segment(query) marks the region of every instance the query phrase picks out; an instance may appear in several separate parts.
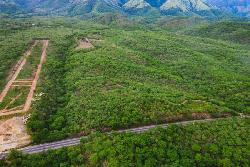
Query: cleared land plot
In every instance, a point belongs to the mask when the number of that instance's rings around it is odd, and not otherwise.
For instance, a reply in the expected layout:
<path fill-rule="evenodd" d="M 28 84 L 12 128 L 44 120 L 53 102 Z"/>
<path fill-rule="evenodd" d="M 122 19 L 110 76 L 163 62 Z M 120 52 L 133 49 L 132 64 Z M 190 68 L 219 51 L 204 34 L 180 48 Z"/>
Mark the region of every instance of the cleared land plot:
<path fill-rule="evenodd" d="M 13 117 L 13 118 L 6 120 L 4 120 L 0 121 L 0 152 L 14 148 L 19 148 L 27 145 L 31 142 L 30 137 L 27 132 L 24 122 L 23 117 Z"/>
<path fill-rule="evenodd" d="M 18 76 L 17 79 L 25 79 L 25 80 L 29 79 L 33 79 L 39 63 L 40 61 L 42 46 L 42 44 L 41 43 L 37 43 L 37 44 L 32 50 L 31 57 L 30 55 L 27 59 L 27 61 L 22 70 Z"/>
<path fill-rule="evenodd" d="M 3 115 L 7 115 L 15 113 L 24 112 L 28 111 L 31 104 L 32 99 L 34 90 L 35 90 L 37 80 L 38 80 L 42 65 L 44 63 L 46 55 L 46 49 L 48 45 L 48 41 L 36 41 L 32 47 L 26 52 L 24 57 L 21 58 L 20 63 L 17 63 L 16 69 L 6 86 L 1 95 L 0 112 L 0 116 Z M 42 54 L 41 56 L 41 52 L 42 50 Z"/>
<path fill-rule="evenodd" d="M 28 87 L 19 86 L 15 87 L 11 87 L 7 95 L 4 99 L 2 103 L 0 103 L 0 108 L 1 112 L 8 112 L 8 110 L 10 110 L 16 107 L 21 106 L 25 103 L 26 99 L 27 96 L 30 88 Z"/>

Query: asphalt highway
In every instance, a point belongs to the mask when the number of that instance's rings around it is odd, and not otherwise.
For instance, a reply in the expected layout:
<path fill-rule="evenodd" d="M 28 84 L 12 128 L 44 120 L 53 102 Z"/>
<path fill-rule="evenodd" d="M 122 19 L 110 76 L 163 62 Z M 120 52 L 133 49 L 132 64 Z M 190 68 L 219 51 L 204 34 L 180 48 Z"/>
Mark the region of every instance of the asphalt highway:
<path fill-rule="evenodd" d="M 17 150 L 24 152 L 23 153 L 31 154 L 43 152 L 45 151 L 58 149 L 63 147 L 67 147 L 80 144 L 80 142 L 81 138 L 86 138 L 89 136 L 83 136 L 83 137 L 77 138 L 67 139 L 59 141 L 48 143 L 38 145 L 30 146 L 23 148 Z M 158 127 L 166 128 L 170 125 L 180 125 L 193 124 L 201 122 L 205 122 L 218 120 L 221 119 L 226 119 L 224 118 L 217 118 L 213 119 L 195 120 L 189 121 L 185 121 L 173 123 L 166 124 L 154 125 L 140 127 L 122 130 L 115 131 L 109 132 L 106 134 L 112 135 L 112 133 L 124 133 L 128 132 L 137 133 L 141 133 L 150 129 Z M 9 152 L 3 152 L 5 153 L 0 153 L 0 159 L 2 159 L 6 157 L 8 153 Z"/>

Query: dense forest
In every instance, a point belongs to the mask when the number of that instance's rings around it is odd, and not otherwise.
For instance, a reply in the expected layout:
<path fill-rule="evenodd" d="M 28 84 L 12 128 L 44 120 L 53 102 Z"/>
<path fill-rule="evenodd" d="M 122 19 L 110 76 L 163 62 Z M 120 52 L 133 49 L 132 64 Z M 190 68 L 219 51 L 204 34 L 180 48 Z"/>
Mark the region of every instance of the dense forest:
<path fill-rule="evenodd" d="M 250 44 L 250 23 L 248 22 L 234 22 L 228 21 L 230 22 L 218 22 L 210 24 L 202 24 L 188 31 L 186 31 L 186 34 L 209 38 L 226 40 L 231 41 L 237 43 L 248 45 Z"/>
<path fill-rule="evenodd" d="M 33 19 L 18 19 L 14 22 L 6 19 L 3 23 L 1 32 L 7 34 L 1 40 L 3 58 L 10 62 L 1 66 L 2 82 L 7 75 L 7 70 L 22 54 L 33 37 L 50 37 L 50 44 L 47 61 L 44 66 L 36 93 L 44 95 L 35 101 L 31 112 L 32 116 L 28 123 L 34 143 L 38 143 L 60 139 L 70 135 L 85 134 L 98 130 L 103 131 L 152 124 L 182 120 L 207 118 L 234 115 L 238 113 L 249 113 L 249 67 L 248 60 L 250 53 L 246 46 L 225 41 L 202 38 L 195 36 L 179 35 L 157 28 L 149 28 L 143 25 L 133 27 L 129 24 L 102 25 L 76 19 L 59 18 L 49 19 L 37 17 Z M 95 48 L 76 50 L 77 41 L 86 36 L 92 41 Z M 16 47 L 12 47 L 10 40 L 15 42 Z M 9 61 L 9 57 L 3 55 L 10 55 L 14 58 Z M 23 30 L 17 27 L 24 27 Z M 8 54 L 11 50 L 12 54 Z"/>
<path fill-rule="evenodd" d="M 49 38 L 49 44 L 46 62 L 43 66 L 35 94 L 39 94 L 33 102 L 32 109 L 28 112 L 32 115 L 26 124 L 32 139 L 32 144 L 36 144 L 63 139 L 76 136 L 91 135 L 81 141 L 81 145 L 40 154 L 26 155 L 16 151 L 12 152 L 5 161 L 0 161 L 0 166 L 71 166 L 146 166 L 242 166 L 247 167 L 249 163 L 249 127 L 250 123 L 249 119 L 230 118 L 220 121 L 192 124 L 184 126 L 170 126 L 165 129 L 157 128 L 141 134 L 135 134 L 129 133 L 108 135 L 102 132 L 154 124 L 167 123 L 188 120 L 238 116 L 239 114 L 249 115 L 250 109 L 249 100 L 250 96 L 249 39 L 249 23 L 241 23 L 221 21 L 211 23 L 203 20 L 193 21 L 192 30 L 185 26 L 188 18 L 182 18 L 173 17 L 170 22 L 183 22 L 182 26 L 176 29 L 160 22 L 147 24 L 139 19 L 135 21 L 117 17 L 105 17 L 95 22 L 83 20 L 77 18 L 57 17 L 51 18 L 41 17 L 9 19 L 5 17 L 0 17 L 0 57 L 1 61 L 0 70 L 0 90 L 2 90 L 8 78 L 9 73 L 15 64 L 31 44 L 34 38 Z M 85 49 L 78 49 L 79 40 L 88 39 L 93 47 Z M 39 55 L 42 46 L 37 46 L 32 54 Z M 26 68 L 22 77 L 30 74 L 30 69 Z M 34 68 L 32 64 L 38 60 L 30 60 L 30 68 Z"/>
<path fill-rule="evenodd" d="M 115 166 L 113 167 L 126 166 L 183 166 L 187 167 L 202 166 L 223 166 L 228 167 L 232 166 L 249 167 L 249 154 L 250 147 L 249 143 L 250 135 L 249 131 L 250 120 L 249 119 L 229 119 L 206 123 L 199 123 L 183 126 L 170 126 L 165 129 L 159 128 L 140 134 L 136 134 L 128 133 L 107 135 L 98 133 L 94 133 L 88 138 L 82 140 L 81 145 L 38 154 L 26 155 L 16 151 L 11 152 L 6 161 L 0 162 L 0 166 L 9 166 L 44 167 L 48 166 L 52 167 L 65 166 Z"/>
<path fill-rule="evenodd" d="M 46 94 L 37 103 L 36 111 L 28 125 L 33 132 L 34 142 L 43 142 L 61 138 L 75 133 L 86 134 L 93 130 L 103 131 L 142 125 L 166 122 L 177 119 L 191 119 L 195 117 L 204 117 L 201 113 L 205 113 L 205 117 L 213 117 L 248 112 L 247 101 L 249 85 L 248 74 L 249 70 L 246 59 L 249 55 L 249 50 L 242 46 L 228 42 L 173 34 L 159 30 L 153 31 L 142 29 L 129 30 L 125 31 L 118 28 L 97 28 L 87 32 L 75 34 L 79 37 L 87 36 L 89 39 L 93 39 L 95 47 L 87 50 L 75 50 L 75 46 L 68 43 L 58 46 L 66 56 L 58 65 L 58 60 L 44 69 L 45 80 L 42 84 L 41 91 Z M 64 94 L 57 98 L 60 91 Z M 55 77 L 59 77 L 58 83 L 56 82 Z M 58 100 L 64 101 L 59 104 Z M 73 37 L 69 36 L 68 41 Z"/>

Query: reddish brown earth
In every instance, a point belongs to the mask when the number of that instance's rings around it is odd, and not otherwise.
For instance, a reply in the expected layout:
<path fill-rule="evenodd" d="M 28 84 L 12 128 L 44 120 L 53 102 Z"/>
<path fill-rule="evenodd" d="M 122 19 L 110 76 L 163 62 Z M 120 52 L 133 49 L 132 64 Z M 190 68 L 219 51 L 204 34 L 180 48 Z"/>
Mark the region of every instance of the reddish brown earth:
<path fill-rule="evenodd" d="M 11 87 L 26 87 L 26 86 L 30 87 L 29 93 L 26 100 L 25 104 L 15 107 L 11 109 L 7 109 L 9 105 L 10 105 L 22 95 L 20 94 L 13 98 L 10 102 L 4 109 L 0 111 L 0 116 L 12 115 L 14 114 L 27 112 L 31 108 L 32 101 L 38 80 L 41 72 L 42 66 L 45 62 L 46 58 L 46 51 L 48 46 L 49 40 L 43 40 L 41 41 L 35 41 L 34 43 L 24 55 L 18 62 L 12 70 L 12 72 L 8 79 L 9 80 L 4 89 L 0 95 L 0 102 L 2 102 L 5 97 L 8 93 Z M 9 149 L 23 147 L 31 143 L 31 141 L 26 129 L 25 124 L 27 120 L 25 116 L 23 117 L 14 117 L 10 119 L 0 120 L 0 153 L 4 151 Z M 30 79 L 31 78 L 25 79 L 20 79 L 16 80 L 20 72 L 25 64 L 27 59 L 31 54 L 32 49 L 38 42 L 42 42 L 43 46 L 40 62 L 36 71 L 35 72 L 34 78 Z"/>
<path fill-rule="evenodd" d="M 21 58 L 19 66 L 18 66 L 16 71 L 15 72 L 11 77 L 4 89 L 0 95 L 0 102 L 2 102 L 5 97 L 10 89 L 13 83 L 16 79 L 23 67 L 26 63 L 27 58 L 30 56 L 31 52 L 27 52 L 27 54 L 22 58 Z M 30 49 L 32 49 L 31 47 Z"/>
<path fill-rule="evenodd" d="M 0 116 L 4 116 L 14 114 L 26 112 L 30 109 L 32 102 L 32 101 L 36 87 L 42 67 L 42 66 L 46 59 L 46 52 L 48 45 L 49 41 L 47 40 L 43 40 L 41 41 L 35 41 L 34 43 L 24 55 L 18 63 L 17 62 L 18 66 L 16 64 L 16 69 L 2 92 L 0 95 L 0 101 L 1 103 L 9 91 L 11 87 L 30 87 L 30 90 L 25 103 L 23 106 L 23 108 L 20 108 L 21 106 L 8 110 L 4 109 L 5 110 L 0 110 Z M 40 62 L 37 69 L 33 80 L 29 79 L 20 79 L 16 80 L 20 72 L 23 68 L 23 67 L 26 63 L 27 58 L 31 55 L 32 48 L 38 43 L 39 42 L 43 43 L 43 45 L 41 57 Z"/>
<path fill-rule="evenodd" d="M 24 106 L 24 112 L 26 112 L 30 109 L 32 101 L 33 95 L 34 97 L 34 92 L 36 88 L 37 82 L 39 78 L 42 67 L 42 66 L 45 62 L 46 58 L 46 52 L 48 45 L 49 41 L 47 40 L 42 41 L 43 43 L 43 47 L 41 56 L 40 63 L 38 66 L 35 76 L 35 77 L 32 83 L 29 94 L 28 95 L 26 102 Z"/>
<path fill-rule="evenodd" d="M 0 153 L 6 150 L 17 148 L 21 147 L 26 146 L 31 143 L 30 137 L 27 132 L 27 130 L 25 126 L 23 117 L 13 117 L 13 118 L 6 120 L 4 120 L 0 121 Z"/>

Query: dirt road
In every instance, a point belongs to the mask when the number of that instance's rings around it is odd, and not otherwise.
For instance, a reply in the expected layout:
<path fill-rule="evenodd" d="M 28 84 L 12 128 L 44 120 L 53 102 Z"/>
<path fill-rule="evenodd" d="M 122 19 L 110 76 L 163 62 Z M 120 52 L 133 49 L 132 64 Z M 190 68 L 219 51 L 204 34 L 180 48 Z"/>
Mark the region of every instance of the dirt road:
<path fill-rule="evenodd" d="M 0 101 L 1 103 L 8 93 L 12 86 L 16 86 L 21 87 L 28 86 L 30 87 L 28 96 L 25 103 L 19 106 L 15 107 L 11 109 L 7 109 L 8 105 L 11 105 L 17 98 L 21 96 L 21 94 L 17 95 L 6 107 L 4 110 L 0 110 L 0 116 L 12 115 L 14 114 L 27 112 L 31 108 L 32 101 L 38 80 L 42 69 L 42 65 L 45 63 L 46 57 L 46 52 L 49 42 L 48 40 L 40 40 L 42 41 L 35 41 L 34 43 L 24 55 L 16 66 L 17 67 L 6 86 L 0 96 Z M 0 152 L 11 149 L 16 148 L 27 146 L 31 142 L 30 137 L 27 132 L 25 124 L 27 120 L 24 119 L 24 117 L 11 117 L 13 118 L 2 120 L 0 122 Z M 31 56 L 32 48 L 39 42 L 41 42 L 43 45 L 40 61 L 36 70 L 35 75 L 33 79 L 20 79 L 16 80 L 19 74 L 23 69 L 28 57 Z"/>
<path fill-rule="evenodd" d="M 42 41 L 43 43 L 43 47 L 41 56 L 40 63 L 38 66 L 35 76 L 34 81 L 33 79 L 32 84 L 30 90 L 30 91 L 26 100 L 26 102 L 24 106 L 23 111 L 26 112 L 30 109 L 34 92 L 36 88 L 37 82 L 39 78 L 43 63 L 45 63 L 46 57 L 46 52 L 48 45 L 49 41 L 47 40 Z"/>
<path fill-rule="evenodd" d="M 35 41 L 34 43 L 25 54 L 25 56 L 19 61 L 21 62 L 14 74 L 13 74 L 11 78 L 0 95 L 0 102 L 2 102 L 4 98 L 7 94 L 12 86 L 19 86 L 21 87 L 26 86 L 30 87 L 29 93 L 27 97 L 24 105 L 22 109 L 14 110 L 10 110 L 3 112 L 0 111 L 0 116 L 4 116 L 14 114 L 26 112 L 30 109 L 32 102 L 32 101 L 38 80 L 42 69 L 42 65 L 43 65 L 46 59 L 46 52 L 49 42 L 48 40 L 43 40 L 41 41 Z M 16 80 L 16 79 L 26 63 L 27 59 L 31 54 L 32 48 L 39 42 L 41 42 L 43 45 L 41 57 L 40 62 L 37 68 L 34 79 L 32 80 L 25 79 L 21 80 Z M 31 86 L 30 84 L 31 82 Z"/>
<path fill-rule="evenodd" d="M 11 87 L 13 83 L 16 79 L 20 72 L 23 68 L 23 67 L 26 63 L 27 59 L 31 54 L 31 51 L 33 47 L 36 43 L 35 44 L 31 46 L 27 52 L 25 53 L 24 57 L 21 58 L 20 62 L 21 62 L 17 69 L 10 79 L 0 95 L 0 103 L 1 103 L 7 94 Z"/>

